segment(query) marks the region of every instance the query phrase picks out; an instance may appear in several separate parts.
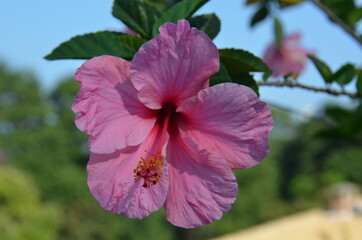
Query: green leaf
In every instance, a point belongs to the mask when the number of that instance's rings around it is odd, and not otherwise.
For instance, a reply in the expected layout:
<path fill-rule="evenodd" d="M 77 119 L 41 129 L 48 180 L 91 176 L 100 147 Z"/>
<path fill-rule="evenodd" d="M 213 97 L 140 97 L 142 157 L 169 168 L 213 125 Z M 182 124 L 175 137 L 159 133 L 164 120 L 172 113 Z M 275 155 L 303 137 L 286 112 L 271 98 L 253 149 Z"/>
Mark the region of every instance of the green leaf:
<path fill-rule="evenodd" d="M 113 5 L 112 12 L 113 16 L 120 20 L 132 30 L 140 34 L 144 38 L 148 39 L 152 38 L 152 27 L 157 19 L 159 18 L 161 14 L 154 6 L 147 2 L 140 0 L 115 0 Z"/>
<path fill-rule="evenodd" d="M 283 41 L 283 35 L 284 37 L 283 29 L 282 25 L 278 18 L 275 18 L 274 21 L 274 27 L 275 41 L 277 46 L 280 47 Z"/>
<path fill-rule="evenodd" d="M 268 71 L 264 73 L 262 77 L 262 78 L 265 83 L 272 74 L 272 71 Z"/>
<path fill-rule="evenodd" d="M 319 72 L 321 76 L 322 76 L 326 83 L 331 83 L 330 80 L 330 78 L 332 74 L 332 72 L 328 65 L 326 63 L 319 59 L 314 56 L 308 56 L 309 58 L 313 63 Z"/>
<path fill-rule="evenodd" d="M 99 32 L 76 36 L 65 42 L 61 44 L 57 47 L 49 54 L 45 58 L 49 60 L 62 59 L 89 59 L 96 56 L 105 55 L 111 55 L 121 57 L 127 59 L 131 59 L 135 52 L 128 48 L 124 46 L 119 42 L 114 37 L 125 35 L 123 33 L 106 31 L 101 31 L 103 32 Z"/>
<path fill-rule="evenodd" d="M 343 66 L 329 78 L 329 81 L 332 82 L 336 82 L 341 86 L 342 86 L 346 85 L 352 81 L 354 77 L 356 72 L 355 67 L 351 64 L 348 63 Z"/>
<path fill-rule="evenodd" d="M 157 35 L 158 34 L 158 30 L 161 25 L 166 22 L 170 22 L 175 23 L 179 20 L 182 19 L 188 19 L 202 6 L 207 2 L 210 0 L 184 0 L 180 2 L 179 2 L 169 9 L 164 13 L 162 15 L 153 25 L 153 36 Z"/>
<path fill-rule="evenodd" d="M 253 76 L 249 73 L 242 73 L 240 74 L 232 74 L 230 75 L 232 80 L 232 82 L 240 84 L 246 86 L 250 88 L 259 96 L 259 89 L 257 84 Z"/>
<path fill-rule="evenodd" d="M 220 21 L 216 14 L 212 13 L 213 14 L 207 14 L 201 15 L 191 18 L 189 22 L 192 27 L 196 27 L 199 30 L 204 32 L 212 39 L 214 39 L 216 37 L 220 30 Z"/>
<path fill-rule="evenodd" d="M 268 16 L 269 12 L 265 5 L 264 5 L 260 7 L 254 14 L 251 20 L 250 25 L 252 27 L 253 27 L 258 23 L 265 19 Z"/>
<path fill-rule="evenodd" d="M 362 128 L 361 122 L 362 120 L 362 116 L 359 112 L 359 107 L 354 110 L 345 109 L 338 106 L 327 106 L 325 115 L 328 117 L 328 121 L 333 123 L 327 128 L 319 132 L 317 136 L 332 138 L 343 138 L 356 139 L 361 136 Z"/>
<path fill-rule="evenodd" d="M 221 62 L 220 64 L 220 68 L 219 72 L 213 75 L 210 79 L 210 86 L 212 86 L 221 83 L 228 82 L 232 82 L 231 78 L 228 72 L 225 67 Z"/>
<path fill-rule="evenodd" d="M 220 63 L 220 71 L 214 75 L 210 78 L 210 86 L 212 86 L 218 84 L 227 82 L 231 82 L 250 87 L 250 88 L 254 90 L 257 95 L 259 96 L 258 86 L 255 80 L 252 75 L 248 72 L 235 72 L 231 74 L 230 73 L 227 68 L 223 63 Z"/>
<path fill-rule="evenodd" d="M 361 19 L 357 19 L 356 16 L 352 16 L 356 14 L 355 12 L 357 8 L 356 3 L 356 1 L 352 0 L 321 0 L 321 2 L 325 5 L 336 15 L 343 21 L 347 24 L 353 28 L 355 27 L 355 23 Z"/>
<path fill-rule="evenodd" d="M 227 82 L 231 82 L 250 87 L 250 88 L 254 90 L 259 97 L 258 86 L 253 76 L 249 73 L 241 73 L 229 74 L 229 73 L 226 67 L 221 63 L 220 64 L 220 71 L 212 76 L 210 79 L 210 86 L 214 86 L 214 85 Z"/>
<path fill-rule="evenodd" d="M 362 96 L 362 70 L 359 70 L 358 77 L 356 84 L 356 87 L 359 95 Z"/>
<path fill-rule="evenodd" d="M 221 49 L 220 51 L 219 49 L 220 59 L 222 63 L 223 63 L 230 74 L 238 74 L 252 72 L 263 72 L 270 71 L 269 69 L 263 61 L 249 52 L 239 49 Z"/>
<path fill-rule="evenodd" d="M 358 8 L 356 8 L 351 10 L 350 14 L 348 16 L 348 22 L 352 25 L 354 26 L 356 23 L 362 19 L 362 7 Z"/>
<path fill-rule="evenodd" d="M 146 42 L 147 40 L 144 39 L 134 35 L 123 35 L 121 36 L 115 37 L 115 39 L 125 46 L 136 52 L 137 52 L 139 48 L 140 48 L 142 44 Z"/>

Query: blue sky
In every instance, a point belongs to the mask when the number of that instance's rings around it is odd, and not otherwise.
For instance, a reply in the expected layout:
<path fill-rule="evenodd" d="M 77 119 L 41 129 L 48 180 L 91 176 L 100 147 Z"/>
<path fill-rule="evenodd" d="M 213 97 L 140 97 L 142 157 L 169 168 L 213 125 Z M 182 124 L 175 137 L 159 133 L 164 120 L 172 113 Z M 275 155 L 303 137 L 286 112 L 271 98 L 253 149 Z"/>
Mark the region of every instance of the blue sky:
<path fill-rule="evenodd" d="M 42 58 L 62 42 L 76 35 L 110 29 L 115 30 L 124 28 L 123 24 L 111 15 L 112 0 L 64 0 L 60 1 L 38 0 L 31 1 L 13 0 L 11 1 L 1 1 L 0 28 L 0 61 L 6 62 L 9 67 L 16 69 L 28 69 L 34 72 L 45 90 L 49 90 L 55 86 L 57 82 L 65 76 L 73 74 L 78 67 L 82 64 L 83 60 L 66 60 L 48 61 Z M 347 35 L 337 26 L 329 22 L 325 15 L 308 2 L 304 3 L 281 12 L 280 16 L 287 33 L 298 32 L 302 33 L 302 45 L 316 52 L 317 56 L 329 63 L 333 70 L 348 62 L 362 66 L 362 49 L 352 38 Z M 215 12 L 222 21 L 222 29 L 215 41 L 216 45 L 220 48 L 232 47 L 245 49 L 261 57 L 267 44 L 273 39 L 271 19 L 260 24 L 252 30 L 249 26 L 249 21 L 256 8 L 244 6 L 244 0 L 211 0 L 197 12 L 197 14 Z M 260 92 L 263 100 L 279 104 L 298 111 L 308 108 L 313 108 L 317 109 L 323 104 L 330 101 L 339 102 L 346 105 L 352 103 L 347 97 L 330 97 L 322 93 L 318 94 L 302 90 L 293 90 L 286 88 L 262 87 Z M 303 83 L 318 86 L 323 86 L 323 82 L 312 65 L 308 62 L 306 71 L 300 76 L 299 81 Z"/>

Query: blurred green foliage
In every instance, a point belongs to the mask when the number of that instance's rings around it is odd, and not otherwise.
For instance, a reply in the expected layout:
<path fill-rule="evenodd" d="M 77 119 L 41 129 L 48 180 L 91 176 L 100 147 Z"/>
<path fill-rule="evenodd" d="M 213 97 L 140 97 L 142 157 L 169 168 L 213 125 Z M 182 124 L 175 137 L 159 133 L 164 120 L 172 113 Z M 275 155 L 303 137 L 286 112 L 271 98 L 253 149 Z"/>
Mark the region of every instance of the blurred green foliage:
<path fill-rule="evenodd" d="M 325 189 L 330 185 L 342 181 L 350 181 L 360 185 L 362 181 L 362 166 L 361 161 L 362 147 L 362 135 L 357 127 L 354 132 L 344 132 L 345 134 L 339 134 L 340 124 L 342 124 L 342 128 L 347 125 L 353 125 L 360 116 L 356 114 L 357 110 L 353 109 L 348 110 L 337 106 L 328 106 L 323 116 L 312 120 L 300 126 L 294 139 L 285 143 L 278 160 L 281 173 L 280 178 L 281 182 L 280 193 L 283 198 L 290 201 L 299 200 L 303 200 L 310 205 L 319 201 L 322 194 L 321 189 Z M 335 119 L 332 122 L 330 118 L 331 109 L 333 109 Z M 319 200 L 314 203 L 313 197 Z M 328 135 L 320 133 L 329 133 Z"/>
<path fill-rule="evenodd" d="M 356 23 L 361 20 L 362 16 L 362 9 L 361 7 L 356 5 L 356 1 L 352 0 L 321 0 L 321 2 L 327 6 L 332 11 L 343 21 L 349 25 L 350 27 L 354 28 L 356 27 Z"/>
<path fill-rule="evenodd" d="M 31 178 L 16 168 L 8 166 L 0 166 L 0 238 L 3 240 L 28 240 L 51 239 L 55 239 L 58 233 L 60 226 L 64 220 L 59 207 L 51 203 L 49 204 L 42 204 L 39 197 L 39 193 Z"/>
<path fill-rule="evenodd" d="M 40 92 L 39 87 L 34 76 L 30 73 L 25 71 L 18 73 L 9 72 L 4 65 L 0 64 L 0 87 L 1 91 L 0 98 L 0 119 L 1 123 L 0 128 L 3 131 L 21 130 L 30 129 L 42 124 L 42 121 L 45 115 L 48 110 L 45 98 Z M 30 88 L 33 91 L 29 91 Z"/>
<path fill-rule="evenodd" d="M 337 107 L 329 107 L 322 116 L 299 125 L 288 112 L 272 106 L 275 126 L 270 145 L 271 152 L 262 164 L 249 169 L 235 172 L 239 185 L 239 195 L 231 210 L 220 220 L 200 228 L 187 230 L 174 227 L 165 220 L 165 213 L 163 209 L 142 220 L 128 219 L 122 216 L 112 214 L 102 209 L 90 194 L 86 181 L 86 165 L 88 158 L 87 136 L 75 128 L 74 115 L 70 108 L 79 87 L 77 82 L 70 77 L 59 83 L 54 90 L 46 94 L 41 91 L 35 78 L 29 73 L 9 71 L 3 64 L 0 68 L 0 149 L 4 151 L 7 159 L 5 163 L 0 163 L 0 240 L 11 240 L 33 239 L 92 240 L 105 239 L 109 240 L 156 239 L 162 240 L 175 239 L 206 239 L 234 231 L 293 212 L 315 206 L 323 206 L 324 200 L 323 192 L 330 184 L 341 181 L 362 182 L 361 145 L 361 135 L 354 134 L 350 139 L 344 135 L 337 135 L 333 138 L 324 136 L 320 132 L 341 128 L 356 121 L 353 117 L 354 110 L 341 109 Z M 335 108 L 341 111 L 330 111 Z"/>

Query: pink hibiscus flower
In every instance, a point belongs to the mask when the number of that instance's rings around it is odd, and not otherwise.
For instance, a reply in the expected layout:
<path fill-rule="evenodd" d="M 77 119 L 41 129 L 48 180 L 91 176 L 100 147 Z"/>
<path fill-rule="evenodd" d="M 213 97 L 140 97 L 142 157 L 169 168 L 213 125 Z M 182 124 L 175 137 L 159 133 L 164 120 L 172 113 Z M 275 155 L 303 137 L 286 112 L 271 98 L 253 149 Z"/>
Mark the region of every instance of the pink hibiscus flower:
<path fill-rule="evenodd" d="M 273 72 L 272 76 L 276 77 L 283 76 L 290 74 L 299 74 L 304 70 L 304 66 L 307 60 L 307 56 L 314 53 L 310 51 L 305 49 L 299 46 L 300 34 L 296 33 L 288 36 L 284 38 L 282 43 L 279 48 L 275 43 L 271 43 L 267 48 L 264 54 L 263 58 L 265 62 L 272 71 Z"/>
<path fill-rule="evenodd" d="M 181 20 L 177 24 L 167 23 L 160 27 L 160 34 L 142 46 L 130 62 L 117 57 L 109 56 L 96 57 L 84 63 L 74 76 L 82 85 L 71 109 L 77 114 L 75 122 L 79 129 L 90 135 L 89 142 L 91 153 L 88 165 L 88 184 L 92 194 L 106 210 L 132 218 L 143 218 L 162 207 L 166 209 L 168 222 L 186 229 L 204 225 L 221 218 L 223 211 L 229 210 L 236 197 L 238 188 L 232 169 L 241 169 L 250 167 L 261 162 L 268 152 L 268 133 L 273 125 L 270 111 L 265 103 L 261 102 L 253 91 L 246 87 L 231 83 L 225 83 L 208 88 L 208 78 L 219 70 L 219 59 L 218 50 L 206 34 L 191 27 L 186 20 Z"/>

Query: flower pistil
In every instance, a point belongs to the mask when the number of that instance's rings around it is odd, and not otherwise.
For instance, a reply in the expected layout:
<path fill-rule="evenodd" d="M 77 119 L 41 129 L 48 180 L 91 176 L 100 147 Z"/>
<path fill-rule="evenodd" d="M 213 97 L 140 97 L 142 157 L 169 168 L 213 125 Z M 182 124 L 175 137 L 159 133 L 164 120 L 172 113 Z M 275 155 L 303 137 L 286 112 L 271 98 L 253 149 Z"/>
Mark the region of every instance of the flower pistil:
<path fill-rule="evenodd" d="M 166 164 L 162 161 L 164 158 L 164 156 L 160 154 L 153 154 L 155 155 L 151 156 L 146 159 L 142 157 L 137 166 L 134 170 L 134 179 L 136 182 L 142 179 L 144 180 L 142 187 L 147 188 L 151 187 L 155 185 L 160 181 L 161 177 L 163 174 L 162 169 L 165 165 Z"/>

